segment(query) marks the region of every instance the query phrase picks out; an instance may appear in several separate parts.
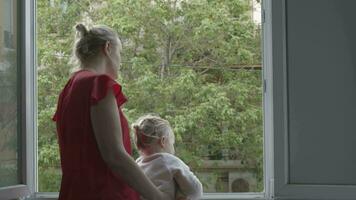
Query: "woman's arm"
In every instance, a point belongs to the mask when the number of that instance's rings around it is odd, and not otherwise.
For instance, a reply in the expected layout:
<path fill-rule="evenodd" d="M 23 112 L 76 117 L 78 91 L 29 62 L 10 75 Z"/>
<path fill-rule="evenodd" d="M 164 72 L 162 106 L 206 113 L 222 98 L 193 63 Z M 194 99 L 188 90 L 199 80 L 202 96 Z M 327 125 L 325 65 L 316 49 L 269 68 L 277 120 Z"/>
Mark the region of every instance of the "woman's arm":
<path fill-rule="evenodd" d="M 164 200 L 166 195 L 159 191 L 146 176 L 127 152 L 125 151 L 122 139 L 122 134 L 121 125 L 119 117 L 119 113 L 115 97 L 114 96 L 112 90 L 109 90 L 105 98 L 101 100 L 95 105 L 91 106 L 91 120 L 98 147 L 103 159 L 112 170 L 116 174 L 123 178 L 125 182 L 138 192 L 144 197 L 151 200 Z"/>

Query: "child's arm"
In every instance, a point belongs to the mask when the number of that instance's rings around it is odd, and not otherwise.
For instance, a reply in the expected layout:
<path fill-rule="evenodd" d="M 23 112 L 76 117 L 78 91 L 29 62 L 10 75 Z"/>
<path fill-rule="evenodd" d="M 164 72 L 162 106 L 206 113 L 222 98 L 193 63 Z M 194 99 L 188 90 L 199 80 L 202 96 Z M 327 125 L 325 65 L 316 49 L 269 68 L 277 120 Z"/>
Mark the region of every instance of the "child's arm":
<path fill-rule="evenodd" d="M 174 156 L 170 156 L 169 167 L 171 170 L 172 175 L 178 186 L 178 190 L 180 190 L 187 199 L 200 199 L 202 196 L 203 190 L 202 185 L 198 178 L 191 172 L 189 167 L 182 161 L 178 158 Z"/>
<path fill-rule="evenodd" d="M 202 196 L 203 191 L 202 186 L 202 185 L 198 179 L 190 170 L 187 166 L 175 172 L 174 177 L 178 185 L 178 186 L 184 195 L 189 199 L 200 199 Z"/>

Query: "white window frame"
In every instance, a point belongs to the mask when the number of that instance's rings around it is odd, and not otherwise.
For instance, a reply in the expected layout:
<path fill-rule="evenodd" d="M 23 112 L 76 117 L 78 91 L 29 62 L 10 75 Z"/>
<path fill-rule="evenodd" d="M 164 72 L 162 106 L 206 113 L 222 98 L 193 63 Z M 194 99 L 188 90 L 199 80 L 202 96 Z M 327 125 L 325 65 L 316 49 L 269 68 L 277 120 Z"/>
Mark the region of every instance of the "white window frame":
<path fill-rule="evenodd" d="M 31 194 L 34 194 L 37 190 L 36 185 L 37 187 L 37 144 L 37 91 L 37 75 L 36 71 L 37 71 L 35 63 L 36 59 L 35 32 L 35 18 L 35 11 L 36 13 L 35 4 L 35 0 L 27 0 L 25 1 L 21 1 L 23 5 L 23 10 L 24 16 L 22 17 L 24 29 L 25 30 L 23 34 L 24 40 L 23 54 L 24 56 L 23 64 L 25 67 L 25 87 L 26 120 L 26 147 L 27 167 L 26 171 L 27 183 Z"/>
<path fill-rule="evenodd" d="M 243 200 L 259 199 L 261 200 L 273 199 L 274 178 L 273 161 L 273 108 L 272 57 L 272 25 L 271 16 L 272 0 L 262 0 L 262 33 L 263 37 L 262 41 L 263 45 L 263 65 L 262 70 L 263 76 L 263 106 L 264 110 L 263 114 L 264 154 L 264 191 L 259 193 L 205 193 L 202 199 L 211 200 L 230 200 L 234 199 Z M 27 139 L 27 144 L 30 144 L 27 149 L 27 155 L 33 162 L 29 163 L 27 171 L 27 174 L 30 181 L 29 186 L 30 186 L 32 195 L 28 199 L 54 200 L 58 198 L 58 192 L 38 192 L 37 169 L 37 129 L 36 125 L 37 113 L 37 97 L 36 84 L 36 71 L 34 67 L 36 62 L 35 59 L 35 50 L 34 35 L 27 34 L 26 39 L 27 37 L 26 49 L 32 49 L 27 53 L 26 62 L 30 65 L 26 73 L 27 78 L 26 89 L 26 96 L 30 97 L 27 103 L 29 111 L 27 117 L 27 125 L 32 130 Z M 34 33 L 35 27 L 35 0 L 26 1 L 26 28 Z"/>

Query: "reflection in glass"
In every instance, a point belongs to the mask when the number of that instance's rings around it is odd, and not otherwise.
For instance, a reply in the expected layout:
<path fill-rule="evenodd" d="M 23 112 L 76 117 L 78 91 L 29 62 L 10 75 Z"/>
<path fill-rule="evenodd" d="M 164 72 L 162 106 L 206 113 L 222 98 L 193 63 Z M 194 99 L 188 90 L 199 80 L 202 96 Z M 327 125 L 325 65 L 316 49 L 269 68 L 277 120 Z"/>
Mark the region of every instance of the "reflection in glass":
<path fill-rule="evenodd" d="M 18 86 L 17 47 L 17 29 L 17 1 L 13 0 L 1 0 L 0 3 L 0 187 L 13 185 L 19 183 L 18 164 L 18 134 L 19 130 L 18 111 Z"/>

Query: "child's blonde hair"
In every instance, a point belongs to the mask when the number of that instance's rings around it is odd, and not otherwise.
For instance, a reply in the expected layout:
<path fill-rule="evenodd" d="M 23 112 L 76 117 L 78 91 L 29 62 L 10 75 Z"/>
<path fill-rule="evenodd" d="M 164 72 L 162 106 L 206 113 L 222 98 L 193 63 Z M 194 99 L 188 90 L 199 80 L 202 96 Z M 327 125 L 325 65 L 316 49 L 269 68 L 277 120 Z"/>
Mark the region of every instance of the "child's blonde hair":
<path fill-rule="evenodd" d="M 141 150 L 146 148 L 162 137 L 168 137 L 172 134 L 173 136 L 173 131 L 168 121 L 157 116 L 151 114 L 147 114 L 139 118 L 136 122 L 132 124 L 132 128 L 134 129 L 135 135 L 135 142 L 138 149 Z"/>

